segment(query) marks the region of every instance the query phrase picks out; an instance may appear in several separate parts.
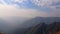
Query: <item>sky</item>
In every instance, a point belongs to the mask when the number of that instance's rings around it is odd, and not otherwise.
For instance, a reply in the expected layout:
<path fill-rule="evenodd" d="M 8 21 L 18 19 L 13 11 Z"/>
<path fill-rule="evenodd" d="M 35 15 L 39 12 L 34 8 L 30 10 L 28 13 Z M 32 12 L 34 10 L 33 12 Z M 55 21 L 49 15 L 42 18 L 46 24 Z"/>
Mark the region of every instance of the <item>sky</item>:
<path fill-rule="evenodd" d="M 31 18 L 34 17 L 60 17 L 60 0 L 0 0 L 0 17 L 10 17 L 14 16 L 23 17 L 27 17 Z"/>

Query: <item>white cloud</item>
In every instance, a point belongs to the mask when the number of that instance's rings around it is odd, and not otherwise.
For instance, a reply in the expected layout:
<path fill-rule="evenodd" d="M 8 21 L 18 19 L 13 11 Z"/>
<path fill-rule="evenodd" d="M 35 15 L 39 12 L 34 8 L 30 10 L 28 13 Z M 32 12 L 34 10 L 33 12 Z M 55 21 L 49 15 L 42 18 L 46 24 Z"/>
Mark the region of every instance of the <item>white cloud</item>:
<path fill-rule="evenodd" d="M 60 0 L 31 0 L 32 2 L 33 3 L 34 3 L 38 6 L 42 6 L 53 7 L 53 5 L 55 9 L 57 6 L 51 4 L 60 2 Z"/>
<path fill-rule="evenodd" d="M 9 1 L 9 0 L 7 0 L 7 2 L 3 0 L 0 0 L 0 4 L 4 4 L 4 5 L 13 5 L 14 6 L 20 8 L 21 6 L 17 4 L 17 3 L 20 3 L 23 4 L 24 2 L 28 0 L 11 0 Z M 16 2 L 18 2 L 16 3 Z M 7 3 L 8 2 L 8 3 Z"/>
<path fill-rule="evenodd" d="M 10 0 L 14 2 L 22 3 L 27 0 Z"/>
<path fill-rule="evenodd" d="M 1 3 L 5 5 L 7 4 L 4 0 L 0 0 Z"/>

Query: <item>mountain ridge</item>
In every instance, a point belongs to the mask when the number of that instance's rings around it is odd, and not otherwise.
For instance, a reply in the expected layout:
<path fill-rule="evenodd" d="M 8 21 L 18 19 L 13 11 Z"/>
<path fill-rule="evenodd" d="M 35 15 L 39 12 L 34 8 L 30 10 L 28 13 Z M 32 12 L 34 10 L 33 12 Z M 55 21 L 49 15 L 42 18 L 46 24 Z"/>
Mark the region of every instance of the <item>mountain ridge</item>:
<path fill-rule="evenodd" d="M 40 23 L 44 23 L 49 24 L 55 22 L 60 22 L 60 17 L 36 17 L 31 19 L 27 21 L 26 20 L 23 24 L 22 23 L 23 27 L 28 27 L 36 25 Z"/>

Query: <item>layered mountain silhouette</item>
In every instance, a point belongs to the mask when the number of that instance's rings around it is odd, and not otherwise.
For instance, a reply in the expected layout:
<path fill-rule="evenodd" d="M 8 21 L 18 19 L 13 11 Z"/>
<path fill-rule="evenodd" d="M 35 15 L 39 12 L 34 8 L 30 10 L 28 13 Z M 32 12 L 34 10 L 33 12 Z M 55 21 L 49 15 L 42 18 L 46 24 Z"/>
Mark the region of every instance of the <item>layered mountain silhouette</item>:
<path fill-rule="evenodd" d="M 49 24 L 44 24 L 46 23 L 39 24 L 35 26 L 30 30 L 29 31 L 27 34 L 60 34 L 60 22 L 56 22 Z"/>
<path fill-rule="evenodd" d="M 22 25 L 22 27 L 27 27 L 25 28 L 29 27 L 34 26 L 40 23 L 40 24 L 44 22 L 44 23 L 49 24 L 53 23 L 54 22 L 60 22 L 60 17 L 38 17 L 34 18 L 24 22 Z"/>
<path fill-rule="evenodd" d="M 13 17 L 6 20 L 3 19 L 0 19 L 0 32 L 3 32 L 8 34 L 27 34 L 29 32 L 30 33 L 32 31 L 32 28 L 33 28 L 33 31 L 34 31 L 39 34 L 39 32 L 38 31 L 41 31 L 42 32 L 43 29 L 45 31 L 44 29 L 46 25 L 47 30 L 46 32 L 43 32 L 46 33 L 47 31 L 50 31 L 51 32 L 53 30 L 55 31 L 54 29 L 55 29 L 55 25 L 54 24 L 57 23 L 58 26 L 56 27 L 58 31 L 60 29 L 59 27 L 60 26 L 59 23 L 60 23 L 60 17 L 35 17 L 35 18 L 31 18 L 30 20 L 29 18 L 20 18 L 20 17 Z M 35 31 L 34 29 L 37 28 L 37 30 Z M 40 29 L 43 28 L 42 30 Z M 15 23 L 17 23 L 15 24 Z M 33 34 L 31 33 L 31 34 Z M 39 26 L 39 27 L 38 26 Z M 37 27 L 38 27 L 38 28 Z M 50 28 L 50 29 L 49 28 Z M 51 31 L 50 31 L 51 30 Z M 34 33 L 34 32 L 33 32 Z M 49 33 L 49 32 L 48 32 Z"/>
<path fill-rule="evenodd" d="M 56 34 L 59 33 L 60 29 L 60 24 L 59 26 L 60 22 L 60 18 L 58 17 L 38 17 L 31 19 L 24 22 L 21 26 L 23 28 L 18 28 L 15 32 L 14 34 L 54 34 L 56 31 Z"/>

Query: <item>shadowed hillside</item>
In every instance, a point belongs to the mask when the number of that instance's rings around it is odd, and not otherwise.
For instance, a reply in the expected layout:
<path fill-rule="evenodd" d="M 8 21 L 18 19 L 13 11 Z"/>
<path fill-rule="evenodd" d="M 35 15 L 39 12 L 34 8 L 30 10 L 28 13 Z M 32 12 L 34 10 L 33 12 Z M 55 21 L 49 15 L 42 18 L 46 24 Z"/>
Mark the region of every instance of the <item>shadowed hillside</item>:
<path fill-rule="evenodd" d="M 31 29 L 28 33 L 29 34 L 60 34 L 60 22 L 55 22 L 51 24 L 49 24 L 49 25 L 44 23 L 36 25 L 36 26 Z"/>
<path fill-rule="evenodd" d="M 59 34 L 60 32 L 60 18 L 56 17 L 52 18 L 54 17 L 36 17 L 38 18 L 34 18 L 30 20 L 24 22 L 22 25 L 23 28 L 19 28 L 15 30 L 14 34 Z"/>

